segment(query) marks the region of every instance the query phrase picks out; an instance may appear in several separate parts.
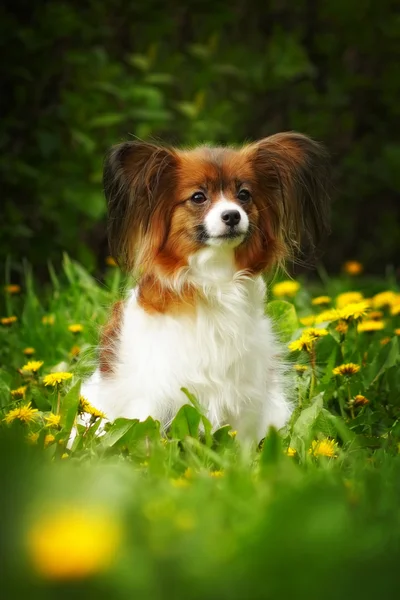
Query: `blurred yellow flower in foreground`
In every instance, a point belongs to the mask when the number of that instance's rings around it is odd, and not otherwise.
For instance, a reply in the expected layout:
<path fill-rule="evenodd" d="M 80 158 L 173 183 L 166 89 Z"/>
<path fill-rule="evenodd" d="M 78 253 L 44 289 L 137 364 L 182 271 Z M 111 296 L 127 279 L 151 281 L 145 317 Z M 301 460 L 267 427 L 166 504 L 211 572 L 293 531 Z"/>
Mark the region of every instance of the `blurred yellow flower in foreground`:
<path fill-rule="evenodd" d="M 272 292 L 274 296 L 279 297 L 285 297 L 283 296 L 294 297 L 300 289 L 300 284 L 295 281 L 288 280 L 275 284 L 272 288 Z"/>
<path fill-rule="evenodd" d="M 105 260 L 106 264 L 109 266 L 116 267 L 118 266 L 116 261 L 115 260 L 112 256 L 107 256 Z"/>
<path fill-rule="evenodd" d="M 216 478 L 220 478 L 224 476 L 224 472 L 225 471 L 221 470 L 210 471 L 210 477 Z"/>
<path fill-rule="evenodd" d="M 70 353 L 71 357 L 76 357 L 80 354 L 81 350 L 81 348 L 79 346 L 75 345 L 71 348 Z"/>
<path fill-rule="evenodd" d="M 35 353 L 35 349 L 32 347 L 28 347 L 23 350 L 23 354 L 27 356 L 31 356 Z"/>
<path fill-rule="evenodd" d="M 394 331 L 395 335 L 400 336 L 400 328 L 396 329 Z"/>
<path fill-rule="evenodd" d="M 40 369 L 43 364 L 43 361 L 27 361 L 29 362 L 24 365 L 23 365 L 21 369 L 23 373 L 35 373 Z"/>
<path fill-rule="evenodd" d="M 290 457 L 294 457 L 297 453 L 297 452 L 294 448 L 290 447 L 289 446 L 286 452 L 286 454 Z"/>
<path fill-rule="evenodd" d="M 344 263 L 343 268 L 344 272 L 352 276 L 361 274 L 363 270 L 363 266 L 360 262 L 353 260 Z"/>
<path fill-rule="evenodd" d="M 375 320 L 367 320 L 358 324 L 357 329 L 358 332 L 371 332 L 380 331 L 384 329 L 384 321 L 380 320 L 381 321 Z"/>
<path fill-rule="evenodd" d="M 20 387 L 15 389 L 10 392 L 13 399 L 21 399 L 25 397 L 27 386 L 20 386 Z"/>
<path fill-rule="evenodd" d="M 75 323 L 77 324 L 72 324 L 68 326 L 68 330 L 73 333 L 75 334 L 79 333 L 83 331 L 83 325 L 81 324 Z"/>
<path fill-rule="evenodd" d="M 17 320 L 18 320 L 16 316 L 11 316 L 9 317 L 2 317 L 0 321 L 3 326 L 9 326 L 17 322 Z"/>
<path fill-rule="evenodd" d="M 46 425 L 48 427 L 58 427 L 60 423 L 61 416 L 60 415 L 56 415 L 52 413 L 50 413 L 49 416 L 45 417 Z"/>
<path fill-rule="evenodd" d="M 97 510 L 93 508 L 66 507 L 54 513 L 44 515 L 33 524 L 28 531 L 26 539 L 28 555 L 36 572 L 44 578 L 54 580 L 73 580 L 86 578 L 102 572 L 108 569 L 114 561 L 122 538 L 122 530 L 119 522 L 110 514 L 103 510 Z"/>
<path fill-rule="evenodd" d="M 315 315 L 309 315 L 299 319 L 300 323 L 304 326 L 310 327 L 311 326 L 315 324 L 315 319 L 316 321 Z"/>
<path fill-rule="evenodd" d="M 360 366 L 354 363 L 347 363 L 339 366 L 333 369 L 333 374 L 343 376 L 350 376 L 355 374 L 360 371 Z"/>
<path fill-rule="evenodd" d="M 15 284 L 9 284 L 4 287 L 5 292 L 11 295 L 18 294 L 21 292 L 21 288 L 19 285 Z"/>
<path fill-rule="evenodd" d="M 53 325 L 55 321 L 55 319 L 54 315 L 46 315 L 42 317 L 42 323 L 45 325 Z"/>
<path fill-rule="evenodd" d="M 44 439 L 44 445 L 45 449 L 47 447 L 55 441 L 55 436 L 51 434 L 47 434 Z"/>
<path fill-rule="evenodd" d="M 9 424 L 16 420 L 20 420 L 22 423 L 27 424 L 35 420 L 37 415 L 38 409 L 31 407 L 31 401 L 27 404 L 19 407 L 8 412 L 3 420 L 8 424 Z"/>
<path fill-rule="evenodd" d="M 53 386 L 53 387 L 59 384 L 72 378 L 72 373 L 66 372 L 55 372 L 57 373 L 52 373 L 48 375 L 47 375 L 43 378 L 43 382 L 45 386 Z"/>
<path fill-rule="evenodd" d="M 308 452 L 314 456 L 336 457 L 337 453 L 338 447 L 337 443 L 333 440 L 327 439 L 317 441 L 315 440 L 311 443 L 311 447 Z"/>
<path fill-rule="evenodd" d="M 318 306 L 331 304 L 330 303 L 331 301 L 331 297 L 327 296 L 318 296 L 312 300 L 312 305 Z"/>
<path fill-rule="evenodd" d="M 360 292 L 352 291 L 350 292 L 346 292 L 338 295 L 336 299 L 336 305 L 339 309 L 344 307 L 349 304 L 360 302 L 363 300 L 363 296 Z"/>
<path fill-rule="evenodd" d="M 392 291 L 384 291 L 373 296 L 372 301 L 374 308 L 381 308 L 387 306 L 391 306 L 396 300 L 396 294 Z"/>
<path fill-rule="evenodd" d="M 391 314 L 392 316 L 396 316 L 400 314 L 400 302 L 393 305 L 392 304 L 391 310 Z"/>

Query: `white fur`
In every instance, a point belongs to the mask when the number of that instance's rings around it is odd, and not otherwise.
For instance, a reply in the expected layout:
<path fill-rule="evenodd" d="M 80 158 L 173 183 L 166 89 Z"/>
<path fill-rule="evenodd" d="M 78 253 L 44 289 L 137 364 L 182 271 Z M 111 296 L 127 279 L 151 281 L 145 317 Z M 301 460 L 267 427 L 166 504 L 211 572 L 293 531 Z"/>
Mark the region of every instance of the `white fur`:
<path fill-rule="evenodd" d="M 261 277 L 251 278 L 240 272 L 235 272 L 232 249 L 228 245 L 223 247 L 210 247 L 202 250 L 191 258 L 185 277 L 201 289 L 206 299 L 198 302 L 194 315 L 184 311 L 179 315 L 146 313 L 137 302 L 136 289 L 132 290 L 124 308 L 123 320 L 114 374 L 101 376 L 98 371 L 83 385 L 82 394 L 97 408 L 104 411 L 110 420 L 120 417 L 144 419 L 150 416 L 160 421 L 164 428 L 168 426 L 178 410 L 188 400 L 180 388 L 185 387 L 195 394 L 214 428 L 230 423 L 240 437 L 258 441 L 264 436 L 269 425 L 281 428 L 290 417 L 291 407 L 283 392 L 283 367 L 280 358 L 280 349 L 272 330 L 270 321 L 264 314 L 265 285 Z"/>
<path fill-rule="evenodd" d="M 206 243 L 213 246 L 220 245 L 228 245 L 232 247 L 239 245 L 243 241 L 244 237 L 248 230 L 249 226 L 249 220 L 246 213 L 237 203 L 226 200 L 222 194 L 221 199 L 213 205 L 207 214 L 204 220 L 204 224 L 207 232 L 210 237 Z M 235 231 L 238 235 L 238 237 L 231 240 L 217 239 L 230 231 L 230 227 L 226 225 L 222 219 L 222 213 L 229 210 L 235 210 L 239 212 L 241 218 L 239 222 L 235 227 Z"/>

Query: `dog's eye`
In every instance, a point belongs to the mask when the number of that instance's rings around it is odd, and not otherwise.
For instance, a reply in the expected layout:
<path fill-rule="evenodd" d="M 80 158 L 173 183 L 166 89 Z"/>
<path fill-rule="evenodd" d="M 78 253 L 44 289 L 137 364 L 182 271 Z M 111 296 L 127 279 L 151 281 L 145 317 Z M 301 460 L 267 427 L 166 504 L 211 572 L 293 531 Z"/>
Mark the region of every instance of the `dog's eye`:
<path fill-rule="evenodd" d="M 251 195 L 249 191 L 247 189 L 244 189 L 240 190 L 237 196 L 238 198 L 241 202 L 247 202 L 251 199 Z"/>
<path fill-rule="evenodd" d="M 207 201 L 205 194 L 202 192 L 195 192 L 191 197 L 191 201 L 195 203 L 196 204 L 201 204 Z"/>

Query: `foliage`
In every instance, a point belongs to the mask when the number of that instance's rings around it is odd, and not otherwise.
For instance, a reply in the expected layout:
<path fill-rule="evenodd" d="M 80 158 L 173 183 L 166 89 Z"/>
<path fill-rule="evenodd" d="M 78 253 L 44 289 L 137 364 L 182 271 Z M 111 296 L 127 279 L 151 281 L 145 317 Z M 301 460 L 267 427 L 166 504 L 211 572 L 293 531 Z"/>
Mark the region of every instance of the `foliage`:
<path fill-rule="evenodd" d="M 315 338 L 308 350 L 290 353 L 295 369 L 294 399 L 297 404 L 289 425 L 280 432 L 270 430 L 259 448 L 244 449 L 228 425 L 214 432 L 191 390 L 182 390 L 182 407 L 165 436 L 156 421 L 118 419 L 97 436 L 102 419 L 79 399 L 80 382 L 94 366 L 98 325 L 106 319 L 107 307 L 125 284 L 117 267 L 108 269 L 105 285 L 100 286 L 82 267 L 65 256 L 60 277 L 51 271 L 52 285 L 38 294 L 28 267 L 22 288 L 6 287 L 1 314 L 18 318 L 0 327 L 0 401 L 3 413 L 0 428 L 0 466 L 3 489 L 0 506 L 3 522 L 3 588 L 16 597 L 46 598 L 95 595 L 99 598 L 151 597 L 220 598 L 225 599 L 294 597 L 307 599 L 336 598 L 350 590 L 353 598 L 392 597 L 398 583 L 399 537 L 398 506 L 400 499 L 399 362 L 400 294 L 390 282 L 372 279 L 327 279 L 324 285 L 303 282 L 294 298 L 272 300 L 266 307 L 286 345 L 305 331 L 299 324 L 305 317 L 326 315 L 326 308 L 311 301 L 322 293 L 334 300 L 341 292 L 358 289 L 371 309 L 365 319 L 379 319 L 385 324 L 382 331 L 359 333 L 355 310 L 338 332 L 338 322 L 327 318 L 315 326 L 328 329 L 329 334 Z M 353 375 L 334 376 L 333 369 L 346 362 L 361 366 Z M 86 410 L 86 425 L 79 425 L 72 444 L 67 444 L 79 411 Z M 47 373 L 73 373 L 73 378 L 57 376 L 49 387 L 42 382 Z M 36 368 L 22 371 L 28 355 Z M 20 419 L 16 410 L 31 403 Z"/>
<path fill-rule="evenodd" d="M 102 157 L 109 146 L 131 136 L 160 138 L 173 143 L 190 144 L 202 142 L 239 143 L 283 130 L 297 129 L 325 142 L 333 155 L 337 199 L 328 265 L 337 268 L 345 256 L 357 255 L 375 269 L 392 260 L 398 245 L 399 146 L 396 132 L 400 79 L 397 56 L 399 24 L 391 0 L 355 2 L 274 1 L 267 3 L 218 0 L 213 2 L 167 3 L 151 0 L 145 3 L 111 0 L 72 2 L 4 3 L 1 9 L 1 37 L 8 57 L 2 66 L 4 86 L 10 93 L 2 95 L 1 149 L 0 172 L 3 183 L 0 256 L 13 255 L 15 269 L 24 255 L 38 268 L 65 249 L 92 270 L 107 252 L 104 229 L 105 205 L 101 188 Z"/>

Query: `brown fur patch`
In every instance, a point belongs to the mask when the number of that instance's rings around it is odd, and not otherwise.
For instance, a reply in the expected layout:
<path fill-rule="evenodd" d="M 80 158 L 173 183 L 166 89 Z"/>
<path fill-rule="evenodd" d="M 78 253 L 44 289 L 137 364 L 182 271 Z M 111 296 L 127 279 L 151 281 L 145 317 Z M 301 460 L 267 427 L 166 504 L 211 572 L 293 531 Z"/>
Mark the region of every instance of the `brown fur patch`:
<path fill-rule="evenodd" d="M 123 301 L 118 301 L 113 305 L 110 317 L 101 334 L 100 341 L 99 364 L 101 373 L 105 374 L 109 374 L 113 373 L 122 322 L 124 303 Z"/>
<path fill-rule="evenodd" d="M 153 276 L 147 276 L 141 279 L 139 286 L 138 303 L 148 314 L 167 313 L 176 313 L 181 314 L 185 312 L 189 313 L 193 313 L 198 293 L 193 287 L 188 285 L 184 286 L 180 293 L 178 293 L 169 288 L 162 286 L 160 280 Z"/>

